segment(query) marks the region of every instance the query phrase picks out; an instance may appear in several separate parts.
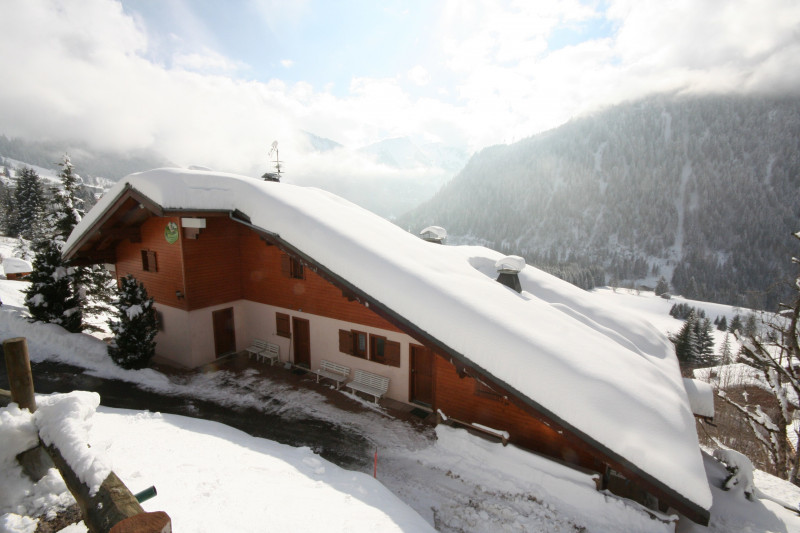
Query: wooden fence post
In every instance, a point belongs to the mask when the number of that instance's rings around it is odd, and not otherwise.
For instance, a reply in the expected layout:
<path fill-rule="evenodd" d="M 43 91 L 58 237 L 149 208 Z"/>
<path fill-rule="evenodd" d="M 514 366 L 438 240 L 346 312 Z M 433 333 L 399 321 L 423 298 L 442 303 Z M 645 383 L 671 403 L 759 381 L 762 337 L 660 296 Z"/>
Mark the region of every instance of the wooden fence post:
<path fill-rule="evenodd" d="M 3 347 L 12 401 L 16 402 L 22 410 L 26 408 L 32 413 L 36 410 L 33 381 L 26 339 L 23 337 L 17 337 L 3 341 Z"/>

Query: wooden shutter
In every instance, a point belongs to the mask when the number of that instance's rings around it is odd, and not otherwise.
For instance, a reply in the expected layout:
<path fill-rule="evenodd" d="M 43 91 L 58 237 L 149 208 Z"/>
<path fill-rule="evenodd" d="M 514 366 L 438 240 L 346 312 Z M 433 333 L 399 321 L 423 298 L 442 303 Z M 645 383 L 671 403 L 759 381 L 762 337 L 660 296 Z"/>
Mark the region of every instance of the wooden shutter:
<path fill-rule="evenodd" d="M 290 319 L 289 315 L 281 313 L 276 313 L 276 325 L 277 335 L 288 338 L 291 336 L 290 329 Z"/>
<path fill-rule="evenodd" d="M 281 273 L 283 276 L 288 278 L 291 277 L 291 262 L 290 257 L 286 254 L 281 254 Z"/>
<path fill-rule="evenodd" d="M 386 341 L 385 346 L 385 359 L 384 363 L 390 366 L 398 367 L 398 369 L 401 365 L 400 352 L 401 354 L 401 346 L 399 342 L 391 341 Z"/>
<path fill-rule="evenodd" d="M 354 350 L 353 335 L 351 331 L 345 330 L 339 330 L 339 352 L 346 353 L 352 355 L 354 354 Z"/>

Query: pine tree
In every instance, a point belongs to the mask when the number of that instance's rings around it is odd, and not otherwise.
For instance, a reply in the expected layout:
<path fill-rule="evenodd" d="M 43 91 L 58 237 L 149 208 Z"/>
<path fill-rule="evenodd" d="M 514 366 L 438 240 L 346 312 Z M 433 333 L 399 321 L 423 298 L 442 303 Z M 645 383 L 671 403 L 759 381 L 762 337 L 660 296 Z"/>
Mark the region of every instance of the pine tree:
<path fill-rule="evenodd" d="M 54 208 L 50 215 L 53 219 L 51 223 L 54 229 L 54 235 L 66 241 L 74 228 L 84 215 L 82 207 L 83 201 L 77 197 L 79 178 L 74 172 L 69 156 L 65 154 L 61 163 L 62 170 L 59 175 L 61 182 L 61 187 L 54 195 Z"/>
<path fill-rule="evenodd" d="M 663 295 L 669 291 L 669 286 L 665 278 L 662 275 L 659 279 L 655 288 L 655 294 L 659 296 Z"/>
<path fill-rule="evenodd" d="M 156 319 L 153 307 L 153 299 L 149 298 L 143 285 L 136 280 L 131 274 L 122 279 L 119 297 L 114 303 L 117 310 L 116 319 L 109 320 L 109 326 L 114 334 L 114 338 L 108 349 L 109 356 L 120 366 L 129 369 L 137 369 L 146 367 L 155 353 L 155 338 L 157 331 Z"/>
<path fill-rule="evenodd" d="M 694 322 L 695 335 L 697 343 L 698 361 L 699 362 L 706 364 L 713 362 L 714 358 L 713 347 L 714 349 L 714 344 L 711 324 L 708 318 L 699 318 Z"/>
<path fill-rule="evenodd" d="M 40 177 L 35 171 L 24 166 L 22 169 L 17 171 L 17 184 L 14 194 L 14 210 L 16 214 L 13 218 L 9 233 L 14 236 L 20 235 L 29 240 L 36 240 L 41 237 L 45 199 Z"/>
<path fill-rule="evenodd" d="M 85 291 L 83 287 L 83 272 L 69 265 L 61 256 L 61 251 L 69 234 L 80 219 L 81 213 L 76 206 L 80 204 L 75 197 L 77 178 L 73 173 L 69 158 L 65 155 L 61 173 L 62 189 L 55 192 L 51 208 L 40 224 L 37 231 L 38 237 L 33 246 L 36 254 L 31 277 L 32 284 L 27 293 L 26 302 L 33 319 L 58 324 L 69 331 L 78 332 L 84 328 Z"/>
<path fill-rule="evenodd" d="M 696 318 L 694 312 L 691 312 L 678 334 L 669 338 L 675 345 L 676 354 L 680 362 L 693 364 L 697 362 L 701 359 L 698 347 L 698 341 L 696 335 Z"/>
<path fill-rule="evenodd" d="M 740 315 L 737 312 L 734 316 L 728 329 L 730 333 L 736 334 L 737 331 L 741 332 L 743 326 L 742 324 Z"/>
<path fill-rule="evenodd" d="M 717 329 L 720 331 L 727 331 L 728 327 L 726 316 L 722 316 L 717 325 Z"/>
<path fill-rule="evenodd" d="M 728 365 L 732 363 L 732 352 L 730 340 L 730 334 L 726 331 L 720 350 L 720 356 L 721 364 Z"/>
<path fill-rule="evenodd" d="M 74 270 L 64 264 L 61 255 L 61 246 L 58 241 L 51 239 L 43 239 L 36 244 L 36 255 L 33 262 L 33 270 L 30 276 L 31 285 L 26 292 L 26 304 L 33 320 L 58 324 L 72 332 L 79 332 L 82 328 L 82 314 L 80 298 L 74 288 Z"/>

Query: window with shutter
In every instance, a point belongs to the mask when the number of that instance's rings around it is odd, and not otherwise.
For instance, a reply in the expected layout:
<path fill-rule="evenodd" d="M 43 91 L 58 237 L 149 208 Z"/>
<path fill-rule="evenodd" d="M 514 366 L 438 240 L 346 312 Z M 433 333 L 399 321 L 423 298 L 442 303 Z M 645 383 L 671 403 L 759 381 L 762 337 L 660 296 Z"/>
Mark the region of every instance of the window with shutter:
<path fill-rule="evenodd" d="M 276 313 L 276 335 L 289 338 L 291 337 L 290 324 L 290 319 L 289 315 L 281 313 Z"/>
<path fill-rule="evenodd" d="M 385 364 L 399 368 L 401 365 L 401 360 L 400 356 L 401 350 L 399 342 L 391 341 L 387 341 L 385 348 Z"/>
<path fill-rule="evenodd" d="M 339 330 L 339 352 L 345 353 L 353 355 L 354 354 L 353 335 L 351 331 L 345 330 Z"/>
<path fill-rule="evenodd" d="M 304 268 L 302 263 L 286 254 L 282 254 L 281 257 L 281 272 L 283 276 L 295 279 L 304 279 Z"/>
<path fill-rule="evenodd" d="M 150 272 L 157 272 L 156 252 L 147 250 L 141 250 L 142 270 Z"/>

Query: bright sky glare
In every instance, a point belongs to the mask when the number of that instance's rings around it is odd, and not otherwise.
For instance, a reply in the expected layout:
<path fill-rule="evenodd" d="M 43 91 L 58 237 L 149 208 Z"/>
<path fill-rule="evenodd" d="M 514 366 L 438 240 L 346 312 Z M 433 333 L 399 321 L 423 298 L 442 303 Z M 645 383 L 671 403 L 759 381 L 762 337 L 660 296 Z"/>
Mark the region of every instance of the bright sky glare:
<path fill-rule="evenodd" d="M 298 133 L 305 130 L 355 149 L 383 139 L 408 135 L 473 151 L 492 144 L 511 142 L 556 126 L 581 113 L 654 92 L 800 91 L 800 4 L 795 0 L 674 1 L 646 0 L 429 1 L 421 0 L 358 1 L 198 0 L 80 0 L 3 0 L 0 4 L 0 72 L 0 134 L 54 140 L 78 138 L 95 147 L 127 150 L 152 147 L 178 164 L 199 164 L 245 173 L 264 166 L 265 154 L 274 139 L 294 155 L 295 172 L 314 172 L 331 167 L 332 161 L 301 162 L 298 156 L 311 150 Z M 359 162 L 337 155 L 336 164 L 358 172 Z"/>

